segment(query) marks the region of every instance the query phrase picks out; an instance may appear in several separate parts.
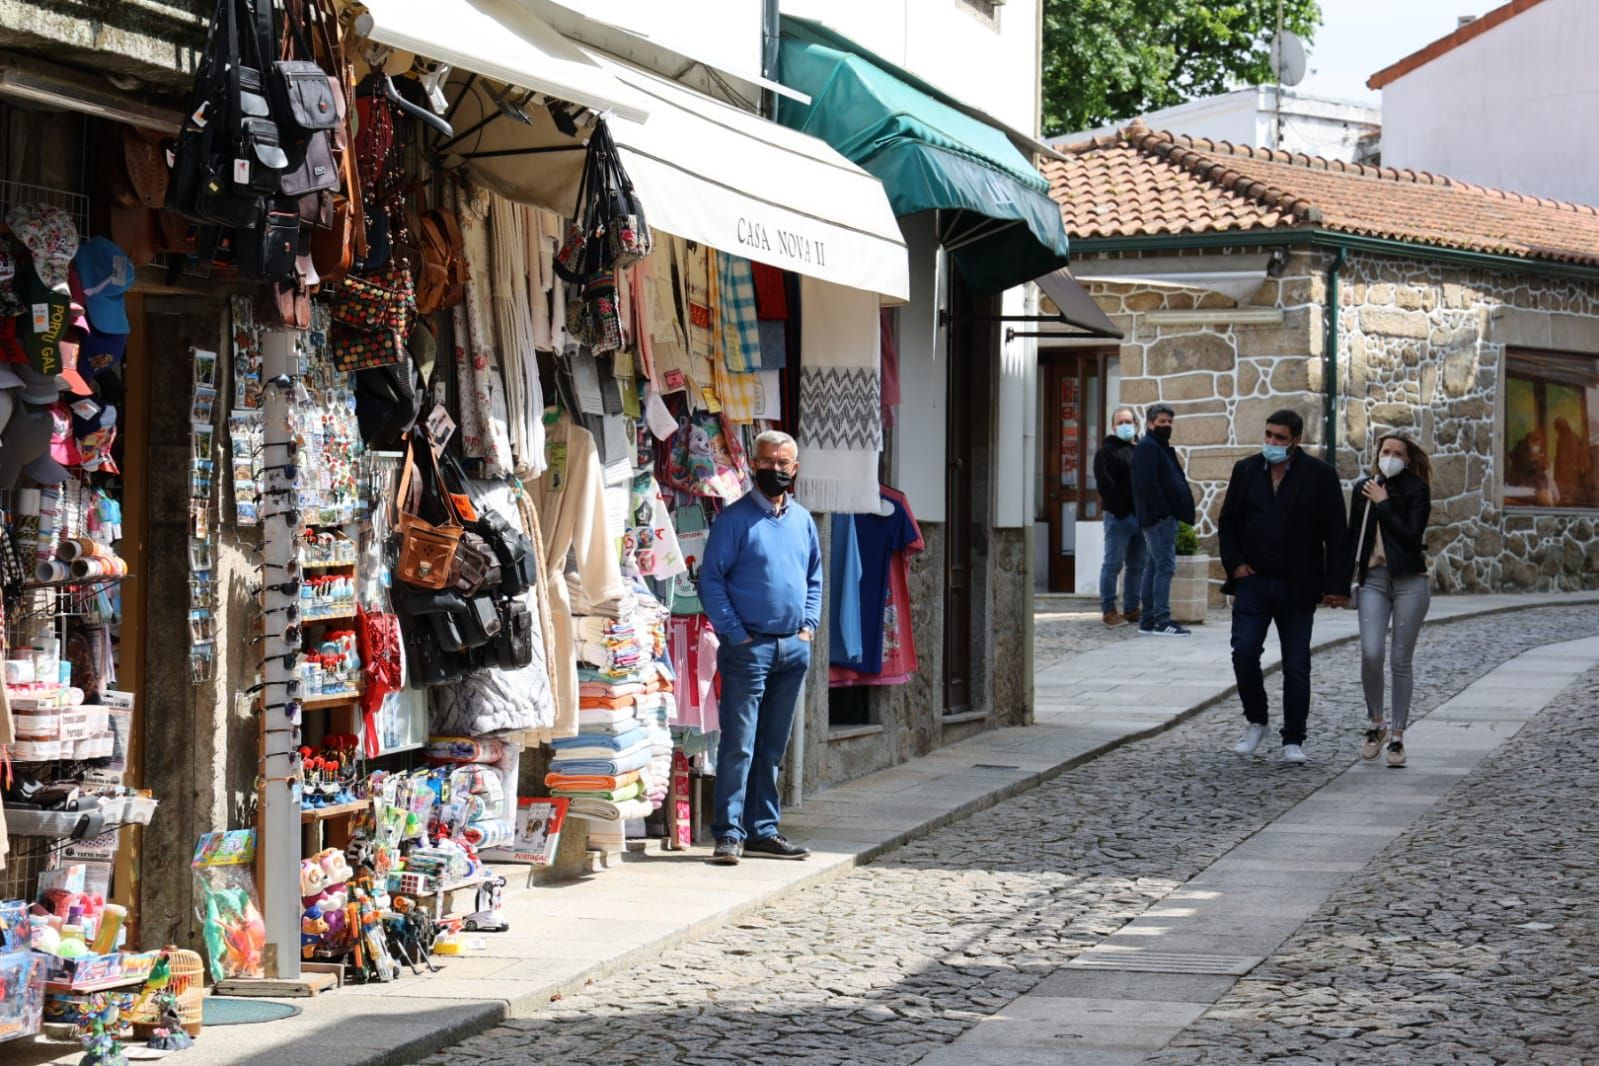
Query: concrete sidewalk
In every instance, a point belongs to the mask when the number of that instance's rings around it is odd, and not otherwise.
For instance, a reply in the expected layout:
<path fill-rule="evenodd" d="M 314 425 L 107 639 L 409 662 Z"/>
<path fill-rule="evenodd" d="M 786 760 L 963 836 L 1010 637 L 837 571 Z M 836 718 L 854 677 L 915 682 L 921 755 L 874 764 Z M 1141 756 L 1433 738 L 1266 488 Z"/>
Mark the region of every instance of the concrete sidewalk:
<path fill-rule="evenodd" d="M 351 987 L 311 1000 L 294 1001 L 301 1015 L 266 1025 L 210 1029 L 182 1059 L 187 1066 L 231 1064 L 347 1066 L 410 1062 L 506 1019 L 535 1013 L 555 997 L 605 975 L 619 973 L 677 943 L 704 934 L 783 896 L 839 876 L 914 837 L 1016 794 L 1120 745 L 1165 729 L 1233 692 L 1226 625 L 1210 625 L 1185 638 L 1130 637 L 1048 664 L 1036 673 L 1036 724 L 988 733 L 809 798 L 784 818 L 785 832 L 815 849 L 803 864 L 751 859 L 735 868 L 709 867 L 705 847 L 685 853 L 655 851 L 584 880 L 508 893 L 510 932 L 484 935 L 485 949 L 441 962 L 442 972 L 377 986 Z M 1599 602 L 1599 593 L 1440 597 L 1434 600 L 1428 624 L 1495 612 Z M 1323 647 L 1354 638 L 1357 623 L 1353 611 L 1320 611 L 1314 645 Z M 0 1063 L 77 1062 L 60 1044 L 0 1050 Z M 521 884 L 522 867 L 506 870 L 513 884 Z"/>

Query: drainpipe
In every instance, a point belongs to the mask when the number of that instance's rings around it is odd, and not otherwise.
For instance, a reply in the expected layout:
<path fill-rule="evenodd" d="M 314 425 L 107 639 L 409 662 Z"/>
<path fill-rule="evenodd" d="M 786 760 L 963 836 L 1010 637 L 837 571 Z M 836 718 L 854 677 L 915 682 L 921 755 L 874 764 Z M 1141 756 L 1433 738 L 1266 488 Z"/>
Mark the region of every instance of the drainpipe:
<path fill-rule="evenodd" d="M 1339 324 L 1340 274 L 1347 261 L 1347 249 L 1340 245 L 1336 250 L 1328 267 L 1326 279 L 1326 333 L 1324 346 L 1325 438 L 1324 460 L 1336 464 L 1337 428 Z"/>

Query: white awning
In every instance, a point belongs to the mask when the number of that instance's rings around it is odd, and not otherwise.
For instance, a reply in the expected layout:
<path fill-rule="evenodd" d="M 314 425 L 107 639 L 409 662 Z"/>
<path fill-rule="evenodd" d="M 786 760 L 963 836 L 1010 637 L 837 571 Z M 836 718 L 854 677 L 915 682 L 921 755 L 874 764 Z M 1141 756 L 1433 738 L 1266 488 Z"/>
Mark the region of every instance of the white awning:
<path fill-rule="evenodd" d="M 376 43 L 445 63 L 458 70 L 477 74 L 505 84 L 545 94 L 595 110 L 641 120 L 646 115 L 629 93 L 618 90 L 613 80 L 577 46 L 514 0 L 359 0 L 365 12 L 356 29 Z"/>
<path fill-rule="evenodd" d="M 591 59 L 617 81 L 633 90 L 649 118 L 639 123 L 617 112 L 609 126 L 653 227 L 722 251 L 847 287 L 866 290 L 900 303 L 909 299 L 908 263 L 904 240 L 881 183 L 820 140 L 720 102 L 601 53 L 585 50 Z"/>

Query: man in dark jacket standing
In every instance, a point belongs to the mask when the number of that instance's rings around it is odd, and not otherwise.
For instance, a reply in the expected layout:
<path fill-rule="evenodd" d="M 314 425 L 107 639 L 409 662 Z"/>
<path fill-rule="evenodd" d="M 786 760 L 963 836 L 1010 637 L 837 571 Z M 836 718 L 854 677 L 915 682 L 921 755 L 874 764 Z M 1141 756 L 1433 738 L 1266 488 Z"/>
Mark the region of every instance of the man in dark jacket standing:
<path fill-rule="evenodd" d="M 1137 433 L 1136 416 L 1130 407 L 1120 407 L 1113 413 L 1111 430 L 1094 457 L 1095 482 L 1102 506 L 1103 560 L 1100 575 L 1100 596 L 1104 625 L 1112 628 L 1139 621 L 1145 547 L 1134 506 L 1132 472 L 1132 461 Z M 1116 612 L 1117 582 L 1124 567 L 1126 576 L 1123 595 L 1124 611 Z"/>
<path fill-rule="evenodd" d="M 1267 732 L 1268 714 L 1261 660 L 1267 628 L 1275 623 L 1282 653 L 1283 699 L 1282 751 L 1285 762 L 1302 763 L 1310 696 L 1310 641 L 1317 604 L 1340 607 L 1347 602 L 1352 565 L 1342 491 L 1335 468 L 1301 451 L 1302 417 L 1290 409 L 1268 415 L 1261 454 L 1240 460 L 1233 469 L 1219 521 L 1220 550 L 1228 579 L 1222 590 L 1235 597 L 1232 618 L 1232 659 L 1247 726 L 1234 752 L 1252 755 Z"/>
<path fill-rule="evenodd" d="M 1147 410 L 1147 433 L 1135 448 L 1132 461 L 1135 513 L 1146 544 L 1146 564 L 1142 579 L 1140 635 L 1187 636 L 1191 632 L 1170 619 L 1170 590 L 1175 568 L 1177 522 L 1194 523 L 1194 503 L 1187 479 L 1170 445 L 1175 410 L 1168 405 L 1157 404 Z"/>

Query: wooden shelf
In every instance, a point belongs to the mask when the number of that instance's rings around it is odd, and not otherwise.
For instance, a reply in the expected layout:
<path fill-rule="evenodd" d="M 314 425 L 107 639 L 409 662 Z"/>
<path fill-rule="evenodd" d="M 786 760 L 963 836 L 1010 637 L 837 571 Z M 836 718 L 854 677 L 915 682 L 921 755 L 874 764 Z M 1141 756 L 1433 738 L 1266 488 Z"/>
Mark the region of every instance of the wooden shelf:
<path fill-rule="evenodd" d="M 47 991 L 54 993 L 81 995 L 120 988 L 142 985 L 146 982 L 148 976 L 130 977 L 118 976 L 78 986 L 73 986 L 63 982 L 46 982 L 45 987 Z"/>
<path fill-rule="evenodd" d="M 355 569 L 359 563 L 353 561 L 327 561 L 300 561 L 299 566 L 303 570 Z"/>
<path fill-rule="evenodd" d="M 311 710 L 358 704 L 361 698 L 361 692 L 358 690 L 347 693 L 304 698 L 302 704 L 302 710 Z"/>
<path fill-rule="evenodd" d="M 370 808 L 371 800 L 367 799 L 344 804 L 314 808 L 302 808 L 301 820 L 303 825 L 325 820 L 359 813 Z"/>

